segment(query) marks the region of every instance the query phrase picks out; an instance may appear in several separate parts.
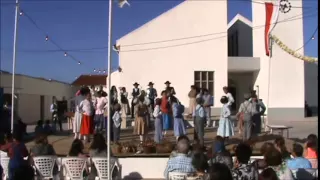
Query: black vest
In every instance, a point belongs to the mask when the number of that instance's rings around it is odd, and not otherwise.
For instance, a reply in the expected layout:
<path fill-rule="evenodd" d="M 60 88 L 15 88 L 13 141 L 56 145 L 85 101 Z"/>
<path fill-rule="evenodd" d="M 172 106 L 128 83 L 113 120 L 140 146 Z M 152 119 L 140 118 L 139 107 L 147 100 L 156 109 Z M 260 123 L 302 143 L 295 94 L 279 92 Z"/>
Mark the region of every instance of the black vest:
<path fill-rule="evenodd" d="M 132 95 L 134 98 L 138 96 L 140 93 L 140 89 L 136 89 L 138 90 L 136 92 L 133 88 Z"/>

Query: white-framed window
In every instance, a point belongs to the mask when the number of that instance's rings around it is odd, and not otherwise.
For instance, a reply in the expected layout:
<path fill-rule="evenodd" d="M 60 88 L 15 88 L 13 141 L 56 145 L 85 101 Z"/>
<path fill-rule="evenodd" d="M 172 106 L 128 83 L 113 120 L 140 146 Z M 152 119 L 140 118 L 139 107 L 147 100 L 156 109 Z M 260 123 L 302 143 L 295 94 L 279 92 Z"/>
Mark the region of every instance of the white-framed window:
<path fill-rule="evenodd" d="M 209 92 L 213 97 L 214 93 L 214 71 L 195 71 L 194 74 L 194 83 L 197 87 L 201 88 L 205 88 L 208 89 Z"/>

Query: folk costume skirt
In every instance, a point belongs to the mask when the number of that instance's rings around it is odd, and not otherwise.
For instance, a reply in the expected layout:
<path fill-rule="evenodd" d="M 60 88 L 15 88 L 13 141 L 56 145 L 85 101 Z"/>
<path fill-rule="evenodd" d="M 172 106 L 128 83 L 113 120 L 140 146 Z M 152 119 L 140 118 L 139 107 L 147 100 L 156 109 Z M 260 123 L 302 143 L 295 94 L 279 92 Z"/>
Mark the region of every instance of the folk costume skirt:
<path fill-rule="evenodd" d="M 89 135 L 93 133 L 93 121 L 92 116 L 90 116 L 83 114 L 82 117 L 82 122 L 80 132 L 81 135 Z"/>
<path fill-rule="evenodd" d="M 225 137 L 229 137 L 234 136 L 234 133 L 233 126 L 229 118 L 223 118 L 221 117 L 219 121 L 219 125 L 217 133 L 218 136 Z"/>
<path fill-rule="evenodd" d="M 154 126 L 155 129 L 154 140 L 156 143 L 160 143 L 163 137 L 162 132 L 162 116 L 155 118 L 154 124 L 155 128 Z"/>
<path fill-rule="evenodd" d="M 178 137 L 186 134 L 185 126 L 184 123 L 184 119 L 182 118 L 174 118 L 174 136 Z"/>
<path fill-rule="evenodd" d="M 172 122 L 171 123 L 171 118 L 170 114 L 163 113 L 162 116 L 163 126 L 163 130 L 169 130 Z"/>
<path fill-rule="evenodd" d="M 135 119 L 134 130 L 134 134 L 139 135 L 144 135 L 148 133 L 148 125 L 146 117 L 138 117 L 138 115 Z"/>
<path fill-rule="evenodd" d="M 82 113 L 81 113 L 77 111 L 78 112 L 75 112 L 73 124 L 73 133 L 79 133 L 81 128 L 82 120 Z"/>

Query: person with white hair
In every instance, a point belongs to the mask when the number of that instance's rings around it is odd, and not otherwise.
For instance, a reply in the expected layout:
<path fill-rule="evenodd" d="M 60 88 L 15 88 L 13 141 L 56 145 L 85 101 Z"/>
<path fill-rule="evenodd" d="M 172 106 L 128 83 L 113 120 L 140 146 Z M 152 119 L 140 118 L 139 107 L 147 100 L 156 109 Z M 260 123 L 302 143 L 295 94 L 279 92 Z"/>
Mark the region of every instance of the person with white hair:
<path fill-rule="evenodd" d="M 189 141 L 185 139 L 182 139 L 177 142 L 177 154 L 173 157 L 168 160 L 166 168 L 164 172 L 164 177 L 167 179 L 169 179 L 169 173 L 171 172 L 188 173 L 192 174 L 196 172 L 192 164 L 192 157 L 188 156 L 189 148 L 190 148 Z"/>

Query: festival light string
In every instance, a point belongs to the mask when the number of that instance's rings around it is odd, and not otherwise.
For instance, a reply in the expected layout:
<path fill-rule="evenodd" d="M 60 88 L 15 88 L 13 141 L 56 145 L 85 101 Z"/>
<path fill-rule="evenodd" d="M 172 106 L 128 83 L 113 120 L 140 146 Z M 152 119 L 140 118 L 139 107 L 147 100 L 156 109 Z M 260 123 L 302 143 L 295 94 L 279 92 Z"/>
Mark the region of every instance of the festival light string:
<path fill-rule="evenodd" d="M 315 37 L 315 36 L 318 31 L 318 25 L 315 30 L 311 36 L 301 47 L 294 51 L 298 51 L 303 48 L 309 43 L 316 38 Z"/>

